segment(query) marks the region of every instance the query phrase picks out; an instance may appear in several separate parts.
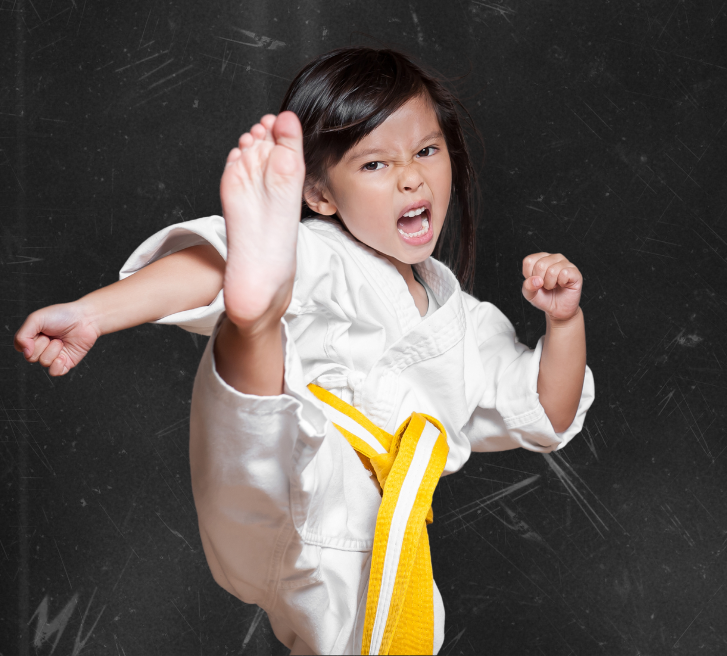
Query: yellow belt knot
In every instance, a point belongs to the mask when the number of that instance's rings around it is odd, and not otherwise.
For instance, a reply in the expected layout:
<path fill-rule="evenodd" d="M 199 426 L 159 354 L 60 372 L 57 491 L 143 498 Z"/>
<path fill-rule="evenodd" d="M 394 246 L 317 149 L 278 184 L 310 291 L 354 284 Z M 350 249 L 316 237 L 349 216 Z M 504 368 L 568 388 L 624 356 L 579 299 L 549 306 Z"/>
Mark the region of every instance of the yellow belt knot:
<path fill-rule="evenodd" d="M 333 424 L 355 449 L 364 465 L 377 479 L 382 495 L 375 531 L 362 644 L 362 654 L 431 654 L 433 650 L 434 624 L 433 607 L 433 581 L 427 525 L 433 521 L 431 503 L 434 490 L 444 468 L 448 453 L 446 431 L 440 422 L 429 415 L 413 412 L 399 427 L 393 435 L 375 425 L 359 411 L 323 388 L 310 383 L 309 390 L 327 406 L 326 412 Z"/>

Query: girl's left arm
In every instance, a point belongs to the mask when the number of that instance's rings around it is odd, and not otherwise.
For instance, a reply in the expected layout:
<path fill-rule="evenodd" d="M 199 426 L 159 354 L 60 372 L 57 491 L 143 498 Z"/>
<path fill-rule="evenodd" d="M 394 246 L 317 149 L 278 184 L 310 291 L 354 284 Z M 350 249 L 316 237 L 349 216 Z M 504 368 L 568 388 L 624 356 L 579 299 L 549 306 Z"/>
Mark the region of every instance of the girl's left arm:
<path fill-rule="evenodd" d="M 583 313 L 579 305 L 583 282 L 583 278 L 578 268 L 562 255 L 541 252 L 527 256 L 523 262 L 523 275 L 525 279 L 522 290 L 524 297 L 533 305 L 546 313 L 546 330 L 537 383 L 540 402 L 556 432 L 563 432 L 571 425 L 579 405 L 586 371 L 586 345 Z"/>

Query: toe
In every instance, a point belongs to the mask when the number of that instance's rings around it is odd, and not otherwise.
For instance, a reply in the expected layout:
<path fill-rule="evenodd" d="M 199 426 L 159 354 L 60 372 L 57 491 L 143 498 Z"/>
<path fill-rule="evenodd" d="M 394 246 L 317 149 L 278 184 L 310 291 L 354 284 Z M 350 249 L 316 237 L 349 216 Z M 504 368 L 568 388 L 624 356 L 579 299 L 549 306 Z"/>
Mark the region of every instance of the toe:
<path fill-rule="evenodd" d="M 266 135 L 265 139 L 270 141 L 274 141 L 272 131 L 276 118 L 276 116 L 272 114 L 267 114 L 260 119 L 260 123 L 266 130 Z"/>
<path fill-rule="evenodd" d="M 235 161 L 239 158 L 241 154 L 241 150 L 238 148 L 233 148 L 228 155 L 226 162 L 229 164 Z"/>
<path fill-rule="evenodd" d="M 295 151 L 302 153 L 302 128 L 298 118 L 292 111 L 285 111 L 280 114 L 275 121 L 272 131 L 277 144 L 282 145 Z"/>
<path fill-rule="evenodd" d="M 251 147 L 254 142 L 253 136 L 249 133 L 244 133 L 240 138 L 238 142 L 238 146 L 241 151 Z"/>
<path fill-rule="evenodd" d="M 261 140 L 265 138 L 267 131 L 262 125 L 258 123 L 253 126 L 250 130 L 250 134 L 256 139 Z"/>

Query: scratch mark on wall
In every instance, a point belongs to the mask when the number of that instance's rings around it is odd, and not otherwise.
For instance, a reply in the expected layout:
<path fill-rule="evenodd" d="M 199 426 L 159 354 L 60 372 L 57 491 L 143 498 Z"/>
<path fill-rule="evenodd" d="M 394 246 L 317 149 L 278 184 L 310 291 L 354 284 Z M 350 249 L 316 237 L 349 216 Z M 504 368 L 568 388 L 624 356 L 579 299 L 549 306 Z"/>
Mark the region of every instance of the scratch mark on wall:
<path fill-rule="evenodd" d="M 605 537 L 598 525 L 606 531 L 610 530 L 607 524 L 593 508 L 586 498 L 577 488 L 563 467 L 568 469 L 571 475 L 577 479 L 604 509 L 618 525 L 627 536 L 628 534 L 624 528 L 600 501 L 596 495 L 591 491 L 585 483 L 562 457 L 554 453 L 546 453 L 542 455 L 552 470 L 563 484 L 568 492 L 602 538 L 606 538 Z M 555 462 L 557 457 L 559 462 Z"/>
<path fill-rule="evenodd" d="M 180 75 L 188 70 L 194 66 L 194 64 L 190 64 L 184 68 L 156 82 L 151 85 L 147 88 L 147 91 L 163 83 Z"/>
<path fill-rule="evenodd" d="M 674 644 L 673 647 L 675 648 L 681 639 L 686 633 L 691 626 L 702 613 L 724 586 L 723 583 L 712 596 L 705 605 L 689 624 Z"/>
<path fill-rule="evenodd" d="M 185 427 L 189 421 L 189 417 L 183 417 L 183 418 L 175 422 L 167 427 L 162 429 L 155 434 L 158 437 L 166 435 L 182 427 Z"/>
<path fill-rule="evenodd" d="M 588 427 L 584 427 L 584 432 L 581 433 L 581 436 L 584 440 L 596 459 L 599 460 L 597 452 L 595 446 L 595 442 L 592 436 Z"/>
<path fill-rule="evenodd" d="M 492 14 L 498 15 L 506 20 L 512 25 L 512 23 L 508 17 L 508 14 L 514 15 L 516 13 L 515 10 L 500 4 L 490 4 L 483 2 L 480 0 L 473 0 L 472 4 L 490 9 Z"/>
<path fill-rule="evenodd" d="M 669 505 L 665 503 L 665 504 L 660 506 L 669 519 L 674 527 L 677 533 L 682 536 L 691 547 L 695 546 L 695 542 L 689 533 L 684 527 L 674 512 Z"/>
<path fill-rule="evenodd" d="M 226 63 L 234 67 L 240 67 L 244 68 L 245 72 L 254 71 L 269 76 L 278 78 L 287 82 L 291 81 L 290 79 L 279 75 L 251 67 L 249 64 L 230 63 L 228 59 Z M 204 57 L 218 61 L 222 62 L 223 59 L 204 53 L 202 53 Z"/>
<path fill-rule="evenodd" d="M 139 556 L 132 546 L 117 526 L 113 521 L 109 514 L 104 507 L 99 501 L 99 505 L 107 516 L 114 527 L 122 538 L 127 544 L 131 549 L 135 555 L 139 558 Z"/>
<path fill-rule="evenodd" d="M 49 624 L 48 619 L 49 595 L 45 596 L 30 619 L 29 624 L 37 617 L 36 629 L 32 643 L 37 650 L 55 634 L 55 641 L 49 654 L 53 654 L 73 614 L 78 602 L 79 594 L 75 593 L 66 605 L 54 619 Z M 83 628 L 97 589 L 93 593 L 84 613 L 75 639 L 71 656 L 79 656 L 92 634 L 106 607 L 104 604 L 93 625 L 84 638 L 82 638 Z"/>
<path fill-rule="evenodd" d="M 500 506 L 507 515 L 509 522 L 502 519 L 493 513 L 494 516 L 504 525 L 515 532 L 521 537 L 529 541 L 535 542 L 554 552 L 551 546 L 531 527 L 522 519 L 518 517 L 514 510 L 508 508 L 504 502 L 500 500 Z"/>
<path fill-rule="evenodd" d="M 163 524 L 172 534 L 178 537 L 184 541 L 192 552 L 192 553 L 196 553 L 195 551 L 184 537 L 177 531 L 173 529 L 164 521 L 159 513 L 155 511 L 155 513 Z"/>
<path fill-rule="evenodd" d="M 169 59 L 159 66 L 140 77 L 139 80 L 140 81 L 151 75 L 156 72 L 170 63 L 174 61 L 174 58 L 170 58 L 172 59 Z"/>
<path fill-rule="evenodd" d="M 117 69 L 113 72 L 120 72 L 128 68 L 139 64 L 152 59 L 164 53 L 159 52 L 149 56 L 135 62 L 133 62 Z M 95 70 L 100 70 L 99 68 Z"/>
<path fill-rule="evenodd" d="M 131 558 L 132 554 L 129 554 L 129 556 L 118 578 L 112 589 L 112 593 L 115 590 L 123 575 L 126 569 Z"/>
<path fill-rule="evenodd" d="M 151 8 L 147 17 L 143 31 L 140 40 L 139 45 L 139 49 L 141 48 L 146 30 L 152 10 Z"/>
<path fill-rule="evenodd" d="M 53 537 L 54 544 L 58 553 L 60 559 L 69 584 L 69 588 L 72 590 L 73 589 L 70 580 L 66 567 L 59 549 L 57 543 L 55 539 L 55 537 Z"/>
<path fill-rule="evenodd" d="M 198 641 L 201 642 L 199 635 L 197 633 L 194 629 L 189 623 L 186 618 L 181 612 L 172 599 L 172 604 L 175 608 L 184 621 L 190 628 L 190 629 L 194 634 Z"/>
<path fill-rule="evenodd" d="M 74 647 L 71 656 L 78 656 L 90 638 L 106 607 L 105 604 L 101 609 L 94 623 L 88 632 L 85 638 L 81 639 L 83 628 L 94 597 L 96 593 L 96 588 L 94 591 L 83 615 L 79 629 L 74 643 Z"/>
<path fill-rule="evenodd" d="M 466 627 L 458 633 L 446 647 L 448 651 L 447 653 L 453 649 L 457 644 L 465 632 L 466 631 Z M 444 652 L 444 648 L 443 647 L 442 652 Z"/>
<path fill-rule="evenodd" d="M 262 48 L 270 50 L 274 50 L 286 46 L 286 43 L 271 38 L 266 36 L 258 36 L 253 32 L 239 28 L 233 27 L 234 30 L 250 38 L 254 42 L 245 41 L 241 41 L 220 36 L 216 36 L 216 38 L 226 41 L 257 48 Z"/>
<path fill-rule="evenodd" d="M 424 45 L 424 34 L 419 20 L 415 11 L 412 3 L 409 3 L 409 8 L 416 31 L 417 35 L 417 41 L 421 47 Z"/>
<path fill-rule="evenodd" d="M 251 639 L 257 628 L 262 618 L 264 613 L 263 609 L 258 607 L 252 621 L 250 626 L 243 640 L 242 647 L 241 651 L 244 652 Z"/>
<path fill-rule="evenodd" d="M 79 595 L 76 592 L 66 605 L 49 624 L 48 617 L 49 595 L 45 596 L 30 619 L 30 624 L 37 616 L 36 628 L 32 644 L 37 649 L 50 639 L 54 633 L 56 636 L 55 641 L 51 650 L 50 655 L 54 652 L 70 619 L 77 604 Z"/>
<path fill-rule="evenodd" d="M 30 256 L 18 255 L 14 257 L 22 258 L 21 260 L 12 262 L 6 262 L 5 264 L 9 265 L 18 264 L 24 264 L 36 262 L 45 260 L 42 258 L 32 257 Z"/>
<path fill-rule="evenodd" d="M 539 479 L 541 475 L 534 475 L 482 498 L 467 504 L 444 515 L 441 520 L 443 524 L 449 524 L 455 521 L 460 520 L 467 515 L 482 509 L 500 499 L 512 494 L 517 491 L 533 483 Z"/>

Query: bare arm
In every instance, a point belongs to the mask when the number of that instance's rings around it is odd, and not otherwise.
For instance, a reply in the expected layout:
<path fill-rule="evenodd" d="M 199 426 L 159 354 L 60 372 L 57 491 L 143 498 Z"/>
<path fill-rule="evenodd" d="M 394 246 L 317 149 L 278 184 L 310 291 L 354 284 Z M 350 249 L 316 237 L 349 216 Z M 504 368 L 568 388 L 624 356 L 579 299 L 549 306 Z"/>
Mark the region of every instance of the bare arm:
<path fill-rule="evenodd" d="M 586 363 L 586 344 L 583 314 L 579 307 L 577 312 L 571 319 L 563 321 L 552 320 L 549 316 L 546 321 L 546 331 L 538 379 L 538 391 L 541 403 L 556 432 L 563 432 L 570 426 L 577 412 L 583 386 Z"/>
<path fill-rule="evenodd" d="M 222 288 L 225 264 L 223 259 L 211 245 L 199 245 L 184 249 L 150 264 L 131 276 L 82 297 L 76 302 L 84 308 L 84 313 L 97 325 L 99 336 L 135 326 L 186 310 L 209 305 Z"/>
<path fill-rule="evenodd" d="M 38 310 L 29 315 L 15 335 L 14 345 L 16 350 L 23 352 L 27 362 L 41 362 L 53 376 L 63 375 L 80 362 L 99 336 L 138 325 L 185 310 L 207 305 L 215 298 L 222 286 L 225 264 L 223 259 L 211 245 L 200 245 L 185 249 L 154 262 L 132 276 L 91 293 L 74 302 L 54 305 Z"/>
<path fill-rule="evenodd" d="M 523 262 L 523 294 L 530 303 L 546 313 L 546 330 L 538 379 L 538 391 L 541 403 L 555 431 L 563 432 L 571 425 L 578 409 L 586 371 L 586 343 L 583 313 L 579 306 L 583 282 L 583 278 L 578 268 L 562 255 L 541 252 L 527 256 Z"/>

